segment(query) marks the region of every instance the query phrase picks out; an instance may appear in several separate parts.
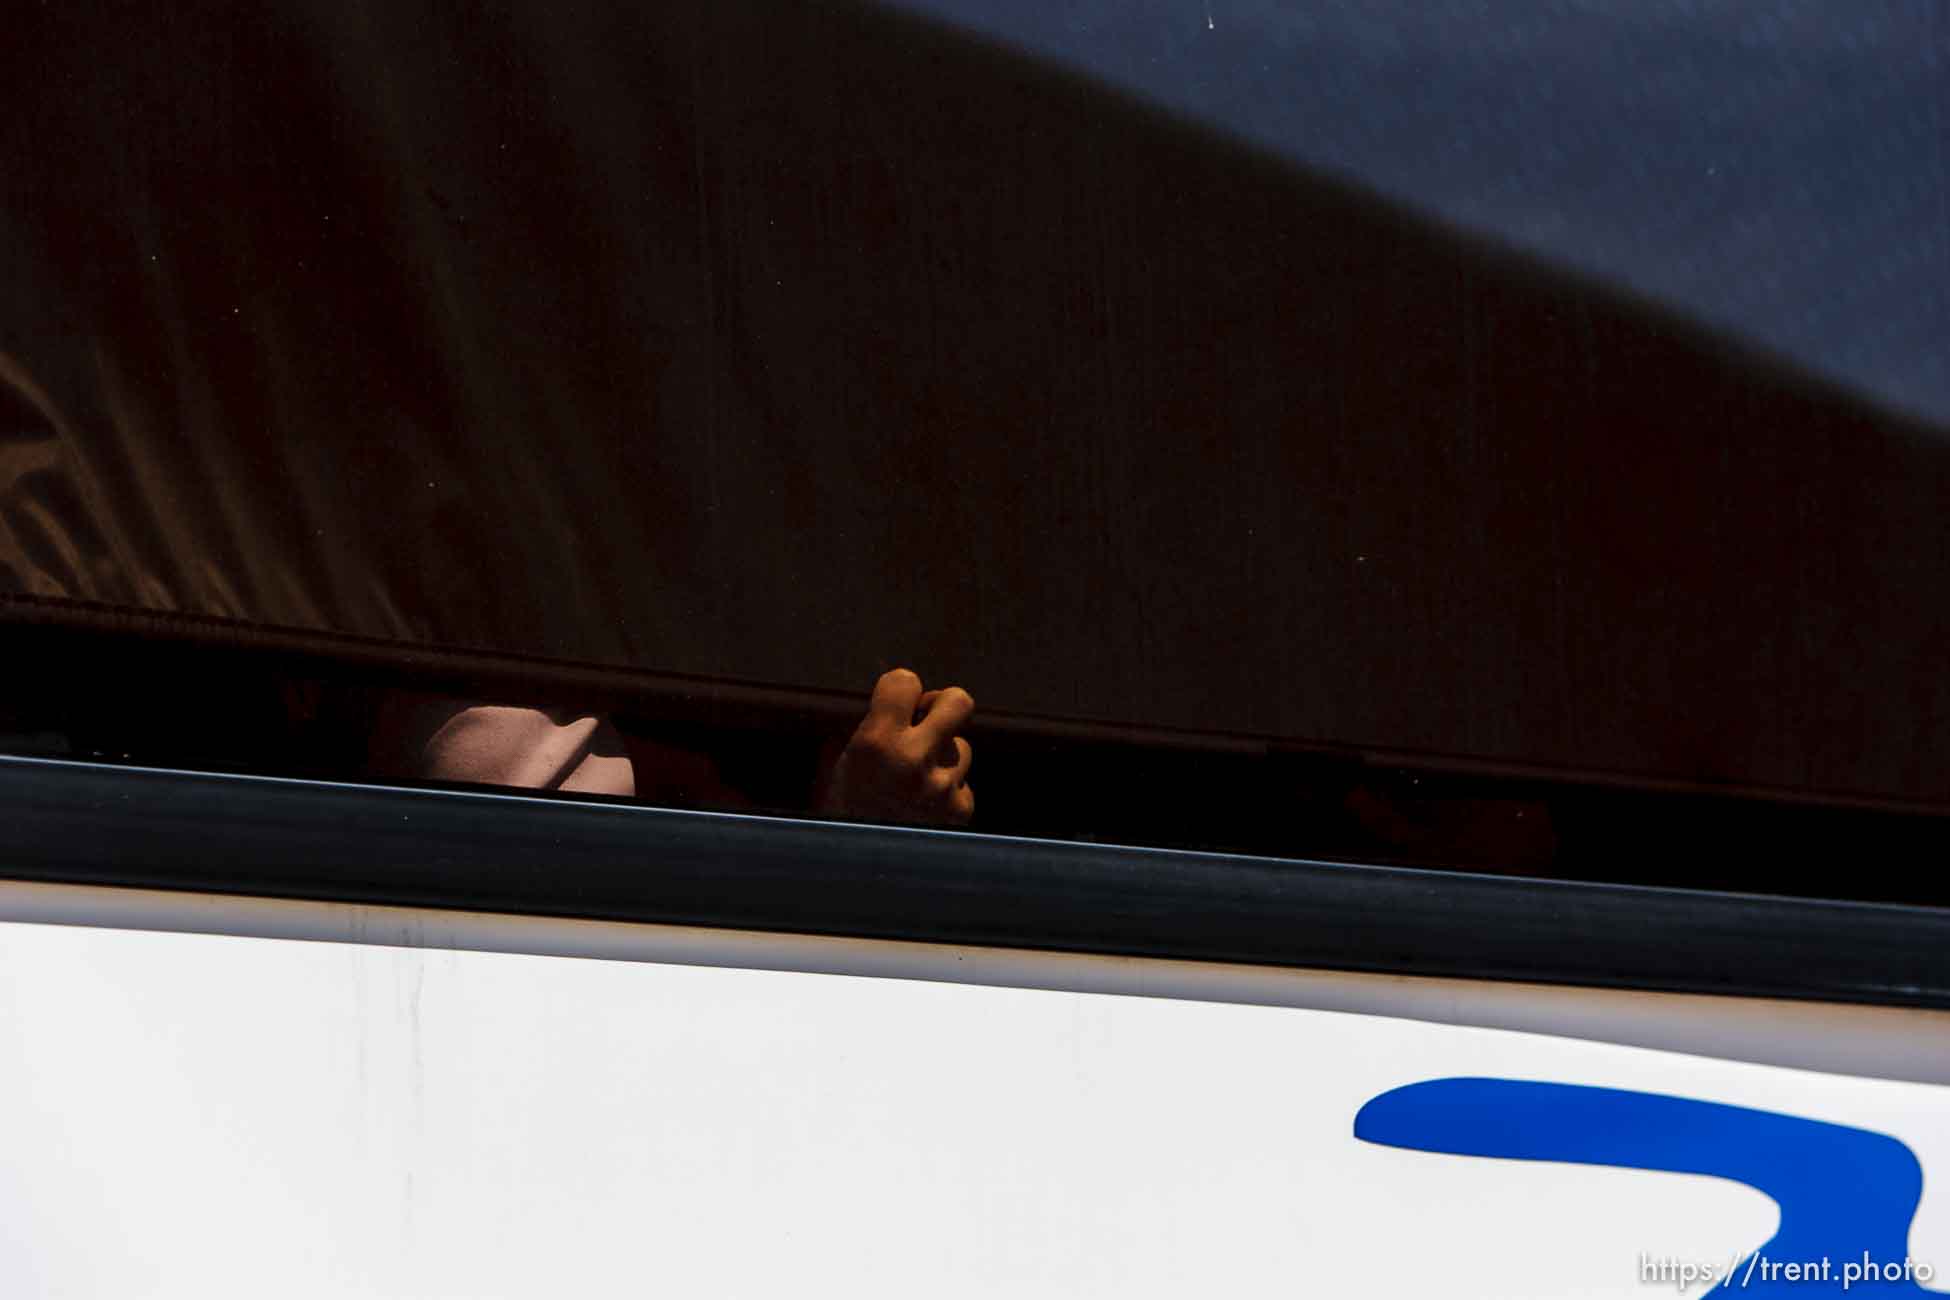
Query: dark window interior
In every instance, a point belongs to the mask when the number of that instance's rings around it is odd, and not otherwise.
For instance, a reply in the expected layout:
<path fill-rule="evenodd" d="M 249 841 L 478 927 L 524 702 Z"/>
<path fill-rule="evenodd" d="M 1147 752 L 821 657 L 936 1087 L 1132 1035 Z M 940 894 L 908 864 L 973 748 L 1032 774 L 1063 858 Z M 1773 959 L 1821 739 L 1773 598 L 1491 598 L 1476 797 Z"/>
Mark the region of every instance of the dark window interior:
<path fill-rule="evenodd" d="M 388 695 L 407 693 L 599 714 L 628 742 L 641 799 L 808 814 L 879 673 L 899 665 L 971 691 L 977 831 L 1780 893 L 1944 903 L 1950 830 L 1950 403 L 1931 385 L 1950 349 L 1940 231 L 1869 235 L 1870 217 L 1940 212 L 1947 179 L 1876 124 L 1950 111 L 1879 17 L 1852 36 L 1743 5 L 1688 28 L 1687 6 L 1590 6 L 1591 36 L 1731 61 L 1713 77 L 1652 79 L 1594 56 L 1591 156 L 1560 175 L 1489 147 L 1528 131 L 1524 98 L 1466 89 L 1503 27 L 1450 44 L 1424 85 L 1386 62 L 1345 64 L 1347 111 L 1402 135 L 1360 173 L 1362 133 L 1262 71 L 1273 56 L 1237 45 L 1120 63 L 1161 69 L 1149 88 L 918 6 L 572 3 L 251 5 L 207 2 L 168 18 L 113 4 L 40 7 L 18 19 L 6 68 L 19 100 L 0 147 L 0 628 L 15 686 L 0 703 L 5 751 L 343 780 L 376 779 L 372 735 Z M 1453 82 L 1489 152 L 1434 155 L 1405 189 L 1397 165 L 1428 137 L 1400 115 Z M 1599 227 L 1585 198 L 1692 149 L 1717 169 Z M 1784 162 L 1777 130 L 1733 108 L 1818 82 L 1834 129 Z M 1843 278 L 1822 252 L 1854 239 L 1892 259 Z M 1724 286 L 1806 289 L 1811 315 Z M 1242 88 L 1225 115 L 1197 106 L 1229 74 Z"/>
<path fill-rule="evenodd" d="M 1014 718 L 972 724 L 981 802 L 976 830 L 998 834 L 1491 871 L 1542 877 L 1938 905 L 1950 902 L 1940 865 L 1950 848 L 1950 817 L 1938 812 L 1558 776 L 1470 771 L 1414 757 L 1298 749 L 1210 737 L 1162 737 Z M 17 631 L 18 662 L 48 688 L 15 701 L 4 717 L 5 752 L 340 781 L 369 779 L 367 740 L 378 698 L 402 686 L 475 698 L 574 698 L 614 719 L 628 738 L 708 760 L 747 808 L 788 816 L 809 812 L 813 774 L 853 723 L 848 700 L 819 701 L 815 707 L 567 685 L 555 691 L 456 669 L 434 674 L 260 647 L 245 651 L 40 627 Z M 712 806 L 668 786 L 644 796 L 671 806 Z"/>

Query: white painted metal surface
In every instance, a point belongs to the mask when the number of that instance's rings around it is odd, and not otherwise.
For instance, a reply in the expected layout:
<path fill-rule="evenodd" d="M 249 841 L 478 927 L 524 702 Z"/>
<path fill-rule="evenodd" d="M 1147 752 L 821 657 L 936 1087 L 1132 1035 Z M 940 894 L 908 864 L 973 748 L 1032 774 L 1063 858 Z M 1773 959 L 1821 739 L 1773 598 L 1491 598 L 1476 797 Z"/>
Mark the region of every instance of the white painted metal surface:
<path fill-rule="evenodd" d="M 1926 1170 L 1911 1253 L 1950 1265 L 1950 1080 L 1943 1015 L 1288 972 L 30 886 L 0 891 L 0 1296 L 1121 1296 L 1648 1296 L 1640 1256 L 1725 1260 L 1773 1231 L 1775 1206 L 1754 1189 L 1705 1177 L 1428 1154 L 1357 1141 L 1352 1118 L 1371 1096 L 1428 1077 L 1488 1075 L 1675 1093 L 1877 1129 L 1907 1142 Z M 1716 1035 L 1731 1055 L 1794 1060 L 1813 1069 L 1714 1058 Z"/>

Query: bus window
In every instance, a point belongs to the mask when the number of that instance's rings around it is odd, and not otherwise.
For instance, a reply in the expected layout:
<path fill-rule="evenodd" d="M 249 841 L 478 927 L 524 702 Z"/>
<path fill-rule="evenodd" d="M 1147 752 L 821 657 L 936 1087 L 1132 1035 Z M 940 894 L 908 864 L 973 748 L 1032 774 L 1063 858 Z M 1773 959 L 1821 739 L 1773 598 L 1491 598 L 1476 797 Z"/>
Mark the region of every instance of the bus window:
<path fill-rule="evenodd" d="M 1297 5 L 1250 15 L 961 3 L 661 6 L 509 0 L 461 13 L 414 5 L 204 5 L 163 25 L 99 3 L 38 8 L 9 35 L 20 108 L 0 144 L 0 613 L 15 669 L 0 712 L 7 751 L 339 780 L 510 785 L 559 796 L 1589 879 L 1942 902 L 1950 771 L 1950 404 L 1939 40 L 1927 10 L 1600 3 L 1536 19 L 1527 6 Z"/>

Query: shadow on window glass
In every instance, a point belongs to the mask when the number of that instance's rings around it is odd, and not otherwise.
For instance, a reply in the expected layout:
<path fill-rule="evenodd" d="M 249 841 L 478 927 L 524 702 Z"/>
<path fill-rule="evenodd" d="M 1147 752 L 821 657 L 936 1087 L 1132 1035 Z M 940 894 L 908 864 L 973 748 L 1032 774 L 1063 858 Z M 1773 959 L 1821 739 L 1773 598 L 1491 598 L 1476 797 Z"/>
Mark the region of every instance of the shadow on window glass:
<path fill-rule="evenodd" d="M 1739 217 L 1751 274 L 1801 282 L 1826 217 L 1783 175 L 1778 221 L 1764 221 L 1769 140 L 1691 81 L 1686 146 L 1751 164 L 1738 209 L 1686 186 L 1598 231 L 1564 186 L 1535 170 L 1432 173 L 1422 188 L 1313 163 L 1353 129 L 1308 138 L 1257 71 L 1216 117 L 1193 81 L 1157 93 L 984 33 L 880 6 L 503 4 L 464 17 L 417 4 L 208 5 L 166 24 L 91 4 L 35 11 L 14 37 L 27 103 L 0 156 L 0 620 L 18 685 L 0 705 L 6 751 L 300 776 L 487 786 L 695 807 L 1530 874 L 1941 902 L 1949 826 L 1950 414 L 1839 377 L 1701 298 L 1721 282 L 1629 223 L 1698 231 Z M 1846 191 L 1892 212 L 1939 210 L 1946 180 L 1916 159 L 1881 155 Z M 1949 356 L 1950 323 L 1927 312 L 1935 234 L 1915 230 L 1916 284 L 1888 344 L 1904 357 Z M 1800 76 L 1778 33 L 1733 46 L 1677 11 L 1660 38 L 1743 55 L 1738 77 Z M 1521 190 L 1546 239 L 1506 240 L 1467 195 Z M 1895 75 L 1860 87 L 1859 125 L 1944 92 Z M 1651 108 L 1605 115 L 1604 157 L 1678 129 Z M 1401 71 L 1350 63 L 1339 96 L 1400 107 Z M 1487 6 L 1480 41 L 1447 40 L 1457 86 L 1497 50 L 1501 5 Z M 1529 109 L 1484 102 L 1507 136 Z M 1606 274 L 1628 245 L 1650 270 Z"/>

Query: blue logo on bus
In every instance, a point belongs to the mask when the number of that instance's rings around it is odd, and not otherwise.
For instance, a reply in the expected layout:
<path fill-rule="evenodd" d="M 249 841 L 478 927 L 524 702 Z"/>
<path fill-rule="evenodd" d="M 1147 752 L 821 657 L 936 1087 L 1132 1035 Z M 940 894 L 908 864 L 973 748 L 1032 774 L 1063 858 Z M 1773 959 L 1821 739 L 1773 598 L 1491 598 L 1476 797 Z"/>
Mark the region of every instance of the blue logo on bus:
<path fill-rule="evenodd" d="M 1931 1296 L 1932 1267 L 1908 1258 L 1908 1235 L 1922 1193 L 1922 1168 L 1909 1146 L 1886 1134 L 1783 1114 L 1685 1098 L 1598 1087 L 1487 1078 L 1447 1078 L 1416 1083 L 1375 1096 L 1362 1107 L 1353 1124 L 1355 1137 L 1377 1144 L 1437 1153 L 1573 1163 L 1709 1175 L 1739 1182 L 1772 1197 L 1780 1209 L 1780 1228 L 1764 1246 L 1696 1279 L 1751 1296 L 1811 1296 L 1872 1290 L 1878 1296 Z"/>

